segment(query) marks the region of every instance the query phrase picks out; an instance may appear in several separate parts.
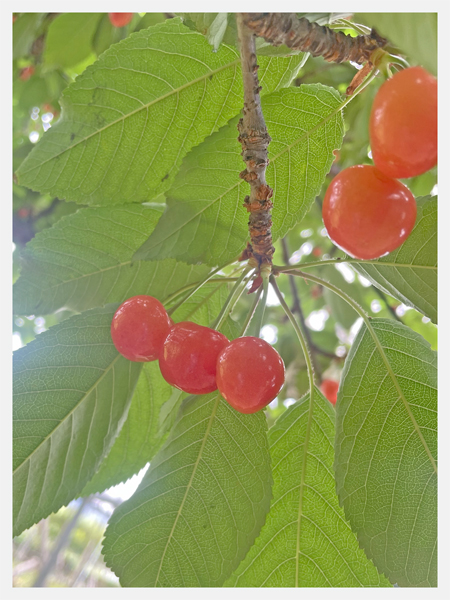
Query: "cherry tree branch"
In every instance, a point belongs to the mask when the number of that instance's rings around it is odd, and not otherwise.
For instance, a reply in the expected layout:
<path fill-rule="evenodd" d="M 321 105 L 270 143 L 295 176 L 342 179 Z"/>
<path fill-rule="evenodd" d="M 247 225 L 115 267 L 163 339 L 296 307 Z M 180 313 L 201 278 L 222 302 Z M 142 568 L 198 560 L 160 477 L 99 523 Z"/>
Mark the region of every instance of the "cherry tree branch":
<path fill-rule="evenodd" d="M 239 135 L 238 139 L 242 146 L 242 155 L 247 167 L 239 176 L 250 184 L 250 196 L 245 196 L 244 205 L 249 213 L 249 225 L 250 243 L 241 258 L 250 259 L 249 263 L 260 271 L 271 271 L 272 259 L 274 248 L 272 242 L 271 228 L 272 224 L 271 215 L 273 189 L 266 183 L 265 174 L 268 163 L 268 146 L 271 140 L 265 122 L 261 108 L 260 93 L 260 87 L 257 73 L 258 69 L 255 44 L 255 35 L 246 27 L 242 14 L 238 13 L 236 17 L 243 78 L 244 96 L 243 116 L 240 120 L 238 126 Z"/>
<path fill-rule="evenodd" d="M 295 13 L 243 13 L 244 23 L 257 35 L 274 46 L 279 46 L 283 44 L 294 50 L 309 52 L 313 57 L 322 56 L 326 61 L 339 63 L 349 61 L 362 64 L 368 61 L 374 51 L 387 45 L 388 41 L 380 36 L 373 28 L 369 35 L 361 35 L 353 37 L 309 21 L 304 17 L 298 18 Z"/>

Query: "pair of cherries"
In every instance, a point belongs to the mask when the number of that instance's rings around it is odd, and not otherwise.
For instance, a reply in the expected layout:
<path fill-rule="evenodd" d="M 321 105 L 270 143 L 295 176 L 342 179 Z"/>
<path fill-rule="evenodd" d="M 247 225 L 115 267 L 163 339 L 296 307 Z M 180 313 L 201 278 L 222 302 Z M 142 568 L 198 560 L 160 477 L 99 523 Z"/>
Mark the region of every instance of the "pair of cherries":
<path fill-rule="evenodd" d="M 419 176 L 437 164 L 437 80 L 421 67 L 411 67 L 397 73 L 380 87 L 373 104 L 369 124 L 370 141 L 374 165 L 357 165 L 344 169 L 333 179 L 325 194 L 322 211 L 323 220 L 329 236 L 333 242 L 351 256 L 365 260 L 376 259 L 398 248 L 409 236 L 415 224 L 417 209 L 414 196 L 406 186 L 397 179 Z"/>
<path fill-rule="evenodd" d="M 285 374 L 284 364 L 280 356 L 272 346 L 260 338 L 245 336 L 230 342 L 226 336 L 216 330 L 187 321 L 174 323 L 161 303 L 155 297 L 140 295 L 128 299 L 116 310 L 111 325 L 111 336 L 116 349 L 128 360 L 139 362 L 159 360 L 161 374 L 168 383 L 185 392 L 196 395 L 209 393 L 218 389 L 231 406 L 240 412 L 247 414 L 259 411 L 275 398 L 284 384 Z"/>

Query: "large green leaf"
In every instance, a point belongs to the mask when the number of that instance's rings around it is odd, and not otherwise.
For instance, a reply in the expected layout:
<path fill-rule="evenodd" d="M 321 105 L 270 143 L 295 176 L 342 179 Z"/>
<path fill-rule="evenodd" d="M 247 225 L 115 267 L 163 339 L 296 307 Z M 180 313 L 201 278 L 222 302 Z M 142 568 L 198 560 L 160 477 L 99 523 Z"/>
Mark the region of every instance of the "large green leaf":
<path fill-rule="evenodd" d="M 109 450 L 127 415 L 130 402 L 142 365 L 127 360 L 118 354 L 111 340 L 110 326 L 115 306 L 90 311 L 73 317 L 41 334 L 32 342 L 14 353 L 13 442 L 13 532 L 15 536 L 21 532 L 75 498 L 94 474 L 104 456 Z"/>
<path fill-rule="evenodd" d="M 79 495 L 85 496 L 108 488 L 128 479 L 142 469 L 160 448 L 171 425 L 174 421 L 181 400 L 187 396 L 167 383 L 162 376 L 157 362 L 151 362 L 144 365 L 133 396 L 127 419 L 122 428 L 110 452 L 101 465 L 99 470 Z M 217 315 L 227 295 L 226 285 L 209 282 L 202 287 L 172 315 L 175 321 L 189 320 L 205 326 L 209 325 Z"/>
<path fill-rule="evenodd" d="M 405 587 L 437 586 L 437 480 L 435 466 L 437 447 L 437 356 L 422 337 L 407 327 L 393 320 L 373 319 L 372 323 L 379 345 L 378 349 L 366 326 L 362 328 L 355 340 L 344 367 L 336 407 L 336 480 L 339 499 L 362 547 L 378 568 L 393 582 Z M 389 369 L 382 359 L 380 348 L 385 355 Z"/>
<path fill-rule="evenodd" d="M 379 34 L 386 37 L 403 52 L 411 63 L 421 65 L 435 75 L 437 74 L 437 13 L 418 12 L 414 13 L 356 13 L 354 17 L 356 21 L 375 28 Z"/>
<path fill-rule="evenodd" d="M 191 266 L 171 260 L 150 262 L 132 261 L 133 254 L 153 230 L 163 210 L 163 205 L 142 206 L 135 205 L 124 207 L 102 208 L 86 208 L 59 220 L 54 227 L 45 230 L 36 236 L 27 246 L 22 256 L 22 274 L 14 287 L 14 310 L 16 314 L 48 314 L 62 307 L 67 307 L 76 311 L 81 311 L 111 302 L 121 302 L 134 295 L 149 294 L 162 300 L 185 284 L 202 279 L 209 269 L 204 266 Z"/>
<path fill-rule="evenodd" d="M 388 255 L 375 261 L 364 261 L 360 263 L 352 263 L 356 270 L 371 281 L 374 285 L 388 294 L 428 316 L 435 324 L 437 321 L 437 196 L 417 199 L 417 217 L 415 227 L 405 243 L 396 250 Z"/>
<path fill-rule="evenodd" d="M 359 547 L 356 537 L 351 530 L 338 501 L 333 473 L 334 411 L 329 402 L 315 389 L 313 415 L 309 432 L 308 427 L 310 401 L 309 393 L 283 413 L 269 432 L 269 440 L 274 479 L 272 504 L 264 526 L 253 547 L 226 585 L 241 587 L 344 587 L 389 586 L 388 580 L 378 574 L 374 566 Z"/>
<path fill-rule="evenodd" d="M 207 396 L 191 397 L 185 400 L 169 439 L 153 461 L 135 495 L 120 506 L 110 520 L 105 536 L 103 551 L 106 563 L 119 576 L 122 586 L 137 587 L 219 587 L 239 564 L 253 543 L 263 524 L 269 507 L 271 494 L 271 473 L 264 412 L 245 416 L 233 410 L 216 392 Z"/>
<path fill-rule="evenodd" d="M 242 205 L 250 187 L 238 176 L 244 167 L 236 134 L 237 120 L 232 120 L 229 125 L 208 139 L 187 156 L 167 196 L 168 206 L 153 233 L 136 254 L 135 258 L 148 259 L 174 257 L 191 262 L 203 261 L 213 265 L 237 257 L 246 246 L 248 214 Z M 341 147 L 343 133 L 343 123 L 340 96 L 334 89 L 315 84 L 280 91 L 263 98 L 262 105 L 268 130 L 272 138 L 269 148 L 270 163 L 267 172 L 268 183 L 274 188 L 273 231 L 274 239 L 282 236 L 306 215 L 319 191 L 333 161 L 333 149 Z"/>
<path fill-rule="evenodd" d="M 49 26 L 46 41 L 44 55 L 44 63 L 48 66 L 73 67 L 89 56 L 93 50 L 93 39 L 102 15 L 101 13 L 62 13 L 55 18 Z"/>
<path fill-rule="evenodd" d="M 243 104 L 240 59 L 236 49 L 224 46 L 215 54 L 203 36 L 190 30 L 176 18 L 138 32 L 108 49 L 65 90 L 60 103 L 62 108 L 61 118 L 43 137 L 20 167 L 17 174 L 20 183 L 33 189 L 85 204 L 116 204 L 149 200 L 169 188 L 184 155 L 239 112 Z M 264 81 L 264 92 L 268 93 L 291 83 L 301 63 L 301 57 L 296 56 L 289 58 L 265 59 L 261 61 L 261 77 Z"/>

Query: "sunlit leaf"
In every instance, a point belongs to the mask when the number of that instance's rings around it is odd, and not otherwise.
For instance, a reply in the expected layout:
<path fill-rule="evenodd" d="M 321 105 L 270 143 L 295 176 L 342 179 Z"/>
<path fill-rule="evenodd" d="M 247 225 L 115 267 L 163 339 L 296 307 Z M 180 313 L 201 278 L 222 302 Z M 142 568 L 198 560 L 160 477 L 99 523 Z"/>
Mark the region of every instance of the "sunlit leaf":
<path fill-rule="evenodd" d="M 309 429 L 309 394 L 286 411 L 269 431 L 269 439 L 274 479 L 272 504 L 264 526 L 254 545 L 236 571 L 225 585 L 240 587 L 368 587 L 389 586 L 388 581 L 380 575 L 361 549 L 338 503 L 333 472 L 334 410 L 316 388 L 312 421 Z"/>
<path fill-rule="evenodd" d="M 62 13 L 52 20 L 47 32 L 44 55 L 44 63 L 49 66 L 71 67 L 78 64 L 92 53 L 94 36 L 102 15 L 101 13 Z"/>
<path fill-rule="evenodd" d="M 362 548 L 391 582 L 401 586 L 421 587 L 437 585 L 437 480 L 435 466 L 437 447 L 437 356 L 423 339 L 409 328 L 393 320 L 373 319 L 371 323 L 379 343 L 378 348 L 366 327 L 362 328 L 354 342 L 343 371 L 336 408 L 336 484 L 340 501 Z M 385 354 L 389 368 L 383 360 L 380 350 Z"/>
<path fill-rule="evenodd" d="M 20 184 L 79 203 L 108 205 L 149 200 L 169 188 L 185 154 L 193 147 L 222 126 L 242 109 L 242 79 L 240 73 L 240 59 L 236 49 L 222 45 L 216 54 L 203 36 L 190 30 L 176 18 L 140 31 L 109 48 L 65 90 L 60 103 L 62 108 L 61 118 L 43 137 L 18 170 L 17 175 Z M 290 84 L 301 62 L 298 57 L 261 60 L 260 74 L 266 93 Z"/>

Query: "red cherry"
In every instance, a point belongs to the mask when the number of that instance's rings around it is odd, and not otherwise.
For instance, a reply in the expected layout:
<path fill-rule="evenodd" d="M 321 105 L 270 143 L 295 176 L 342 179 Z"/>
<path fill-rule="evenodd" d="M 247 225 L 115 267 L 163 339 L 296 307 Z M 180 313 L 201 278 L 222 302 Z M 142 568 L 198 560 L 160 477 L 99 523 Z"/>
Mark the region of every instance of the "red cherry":
<path fill-rule="evenodd" d="M 162 304 L 156 298 L 145 295 L 138 295 L 130 298 L 121 304 L 114 315 L 111 325 L 111 336 L 116 349 L 128 360 L 139 362 L 152 361 L 158 359 L 162 345 L 171 327 L 171 320 Z"/>
<path fill-rule="evenodd" d="M 437 79 L 421 67 L 417 66 L 401 70 L 381 86 L 374 100 L 371 111 L 369 127 L 372 155 L 375 166 L 386 175 L 395 178 L 406 178 L 418 175 L 427 171 L 437 164 Z"/>
<path fill-rule="evenodd" d="M 274 399 L 282 388 L 285 378 L 285 367 L 282 359 L 276 350 L 268 343 L 257 337 L 246 336 L 233 340 L 220 354 L 217 361 L 217 386 L 222 395 L 234 409 L 242 413 L 247 414 L 254 413 L 262 409 Z"/>
<path fill-rule="evenodd" d="M 109 18 L 111 23 L 114 27 L 122 27 L 128 24 L 129 24 L 132 19 L 134 13 L 108 13 Z"/>
<path fill-rule="evenodd" d="M 379 258 L 399 247 L 407 238 L 414 227 L 417 210 L 415 198 L 405 185 L 386 176 L 373 166 L 365 165 L 356 165 L 343 170 L 332 180 L 325 194 L 322 210 L 323 221 L 329 236 L 333 242 L 351 256 L 366 260 Z"/>
<path fill-rule="evenodd" d="M 339 386 L 339 382 L 332 380 L 328 379 L 324 379 L 320 386 L 320 390 L 325 397 L 335 406 L 337 399 L 337 394 Z"/>
<path fill-rule="evenodd" d="M 159 360 L 159 364 L 162 375 L 167 382 L 181 390 L 193 394 L 204 394 L 209 393 L 217 389 L 216 378 L 216 364 L 218 355 L 229 342 L 226 336 L 215 330 L 188 321 L 177 323 L 171 328 L 162 348 Z"/>
<path fill-rule="evenodd" d="M 26 81 L 30 79 L 33 74 L 34 74 L 35 70 L 34 66 L 30 66 L 26 67 L 21 70 L 19 77 L 22 81 Z"/>

